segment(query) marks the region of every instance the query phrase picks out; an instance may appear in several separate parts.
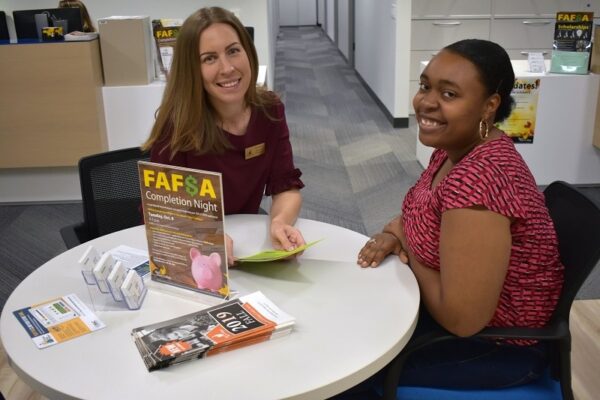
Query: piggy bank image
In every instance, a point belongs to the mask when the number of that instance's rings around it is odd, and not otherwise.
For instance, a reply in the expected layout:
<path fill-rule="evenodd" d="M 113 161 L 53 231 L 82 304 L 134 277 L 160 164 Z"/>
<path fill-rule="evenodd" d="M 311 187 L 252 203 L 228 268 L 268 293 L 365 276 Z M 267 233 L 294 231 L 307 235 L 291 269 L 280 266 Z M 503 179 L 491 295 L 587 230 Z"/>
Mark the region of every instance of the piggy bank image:
<path fill-rule="evenodd" d="M 192 275 L 199 289 L 207 289 L 216 292 L 222 287 L 221 258 L 219 254 L 215 252 L 212 253 L 208 256 L 201 254 L 200 250 L 194 248 L 190 248 L 191 268 Z"/>

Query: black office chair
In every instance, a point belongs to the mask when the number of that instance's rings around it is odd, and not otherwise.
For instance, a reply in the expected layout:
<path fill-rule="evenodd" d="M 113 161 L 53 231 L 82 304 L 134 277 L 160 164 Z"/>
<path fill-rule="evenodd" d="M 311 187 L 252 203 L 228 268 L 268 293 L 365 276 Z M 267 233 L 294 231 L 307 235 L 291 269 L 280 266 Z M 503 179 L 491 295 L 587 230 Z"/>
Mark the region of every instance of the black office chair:
<path fill-rule="evenodd" d="M 245 26 L 245 28 L 249 35 L 252 41 L 254 42 L 254 27 L 249 26 Z"/>
<path fill-rule="evenodd" d="M 143 223 L 140 207 L 141 202 L 137 161 L 150 159 L 148 154 L 136 147 L 107 152 L 83 157 L 79 162 L 79 174 L 83 206 L 84 222 L 64 227 L 59 231 L 68 249 L 97 237 L 113 232 L 138 225 Z"/>
<path fill-rule="evenodd" d="M 10 39 L 8 30 L 7 19 L 6 15 L 4 11 L 0 11 L 0 40 L 8 40 Z"/>
<path fill-rule="evenodd" d="M 486 328 L 475 336 L 484 338 L 527 339 L 535 339 L 547 342 L 550 365 L 546 375 L 535 381 L 525 385 L 495 390 L 474 390 L 442 389 L 406 386 L 397 386 L 404 362 L 410 353 L 436 342 L 457 339 L 451 334 L 444 331 L 431 332 L 413 340 L 407 348 L 388 365 L 383 384 L 383 398 L 387 400 L 394 399 L 434 399 L 438 400 L 449 399 L 545 399 L 562 398 L 566 400 L 573 400 L 570 357 L 571 347 L 571 336 L 569 328 L 569 315 L 572 302 L 583 283 L 600 259 L 600 207 L 580 191 L 568 183 L 557 181 L 549 185 L 544 191 L 546 203 L 557 232 L 561 262 L 565 265 L 564 284 L 557 307 L 546 327 L 540 328 Z"/>

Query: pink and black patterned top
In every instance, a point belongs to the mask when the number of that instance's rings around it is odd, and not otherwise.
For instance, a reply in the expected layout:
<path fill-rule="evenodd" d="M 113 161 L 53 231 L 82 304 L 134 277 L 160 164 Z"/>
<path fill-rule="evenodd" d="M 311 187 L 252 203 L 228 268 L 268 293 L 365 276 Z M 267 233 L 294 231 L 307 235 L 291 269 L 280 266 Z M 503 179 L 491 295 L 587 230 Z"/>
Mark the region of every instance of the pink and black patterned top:
<path fill-rule="evenodd" d="M 531 173 L 509 137 L 503 135 L 499 139 L 490 141 L 475 148 L 456 164 L 437 186 L 431 190 L 431 184 L 434 176 L 447 157 L 446 152 L 438 149 L 433 153 L 428 167 L 405 197 L 402 218 L 408 246 L 420 261 L 434 269 L 440 270 L 439 245 L 440 228 L 442 214 L 447 210 L 481 205 L 492 211 L 513 219 L 511 226 L 512 245 L 508 270 L 497 308 L 489 326 L 507 326 L 540 327 L 546 324 L 555 308 L 561 292 L 564 268 L 559 259 L 556 234 L 545 204 L 543 195 L 538 189 Z"/>

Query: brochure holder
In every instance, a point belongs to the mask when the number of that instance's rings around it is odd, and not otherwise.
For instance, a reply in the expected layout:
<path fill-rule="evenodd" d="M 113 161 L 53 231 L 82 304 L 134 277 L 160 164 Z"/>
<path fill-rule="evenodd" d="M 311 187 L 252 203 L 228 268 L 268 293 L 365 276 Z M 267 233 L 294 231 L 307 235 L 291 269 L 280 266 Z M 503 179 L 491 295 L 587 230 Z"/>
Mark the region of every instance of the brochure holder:
<path fill-rule="evenodd" d="M 92 307 L 96 311 L 109 311 L 136 310 L 141 308 L 148 290 L 144 278 L 149 275 L 149 268 L 147 255 L 142 251 L 124 246 L 120 246 L 101 255 L 93 246 L 89 246 L 79 260 L 82 270 L 82 277 L 87 287 Z"/>
<path fill-rule="evenodd" d="M 115 300 L 113 292 L 106 293 L 102 293 L 97 285 L 87 285 L 88 291 L 90 297 L 91 305 L 94 311 L 123 311 L 132 310 L 132 311 L 140 309 L 145 299 L 148 290 L 144 283 L 137 300 L 131 300 L 127 301 L 124 297 L 122 300 Z"/>

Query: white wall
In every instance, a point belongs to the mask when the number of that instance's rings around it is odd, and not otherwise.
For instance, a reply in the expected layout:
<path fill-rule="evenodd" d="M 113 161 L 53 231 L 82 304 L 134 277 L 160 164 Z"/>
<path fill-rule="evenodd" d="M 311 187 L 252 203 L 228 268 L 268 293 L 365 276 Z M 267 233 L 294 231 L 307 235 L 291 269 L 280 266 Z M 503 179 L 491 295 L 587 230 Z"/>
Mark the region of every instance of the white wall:
<path fill-rule="evenodd" d="M 337 19 L 338 23 L 337 30 L 338 43 L 338 47 L 341 52 L 345 57 L 347 61 L 350 61 L 351 44 L 349 40 L 349 18 L 350 14 L 349 9 L 349 0 L 338 0 L 338 8 Z"/>
<path fill-rule="evenodd" d="M 316 0 L 298 0 L 299 4 L 298 9 L 299 19 L 298 17 L 299 22 L 298 25 L 302 25 L 313 26 L 317 24 L 317 5 Z"/>
<path fill-rule="evenodd" d="M 401 1 L 392 0 L 391 12 L 395 12 L 396 28 L 395 65 L 395 82 L 394 89 L 395 99 L 392 114 L 394 118 L 407 118 L 412 111 L 412 105 L 406 93 L 409 93 L 410 70 L 411 29 L 411 16 L 412 14 L 411 1 L 399 0 Z"/>
<path fill-rule="evenodd" d="M 279 4 L 280 14 L 279 22 L 281 26 L 312 26 L 317 24 L 317 4 L 316 0 L 278 0 Z"/>
<path fill-rule="evenodd" d="M 355 0 L 355 7 L 355 68 L 360 75 L 394 118 L 408 118 L 409 108 L 408 99 L 409 71 L 410 37 L 411 1 L 405 1 L 387 0 L 375 1 Z"/>
<path fill-rule="evenodd" d="M 267 65 L 267 86 L 272 89 L 274 88 L 275 65 L 276 43 L 280 25 L 279 22 L 280 9 L 278 0 L 267 0 L 268 24 L 268 35 L 270 39 L 268 45 L 269 49 L 268 62 L 264 63 Z"/>
<path fill-rule="evenodd" d="M 279 18 L 279 22 L 281 26 L 295 26 L 299 25 L 298 20 L 298 0 L 278 0 L 279 7 L 280 13 Z"/>
<path fill-rule="evenodd" d="M 324 27 L 325 21 L 325 1 L 327 0 L 317 0 L 317 23 Z"/>
<path fill-rule="evenodd" d="M 336 0 L 326 0 L 325 8 L 327 8 L 326 15 L 326 33 L 330 39 L 334 42 L 336 41 L 335 34 L 335 4 Z"/>

